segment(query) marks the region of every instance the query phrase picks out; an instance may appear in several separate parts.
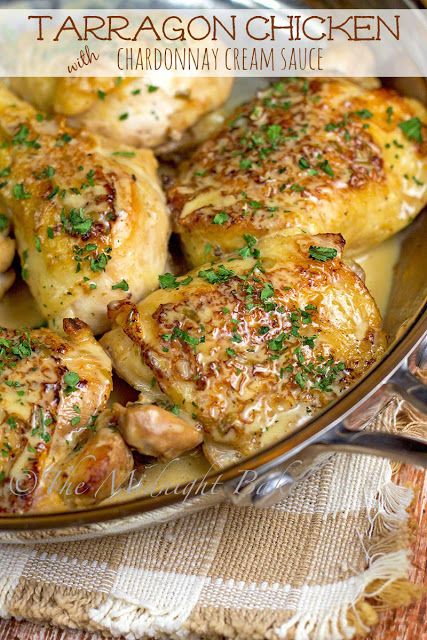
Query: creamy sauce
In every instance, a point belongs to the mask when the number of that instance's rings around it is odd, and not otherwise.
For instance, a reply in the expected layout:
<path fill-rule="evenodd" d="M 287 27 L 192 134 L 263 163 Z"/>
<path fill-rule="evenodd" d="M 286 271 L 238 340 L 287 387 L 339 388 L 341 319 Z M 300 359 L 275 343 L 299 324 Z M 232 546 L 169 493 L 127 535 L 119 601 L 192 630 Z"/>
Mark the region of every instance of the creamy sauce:
<path fill-rule="evenodd" d="M 401 233 L 390 238 L 380 245 L 368 253 L 356 258 L 356 262 L 362 267 L 365 272 L 366 278 L 365 282 L 380 310 L 383 319 L 386 312 L 392 285 L 394 267 L 398 260 L 400 251 L 403 234 Z"/>
<path fill-rule="evenodd" d="M 22 280 L 18 280 L 0 302 L 0 326 L 12 329 L 27 327 L 34 328 L 40 327 L 44 323 L 44 319 L 38 307 L 27 286 Z"/>
<path fill-rule="evenodd" d="M 134 499 L 143 495 L 157 495 L 161 490 L 183 484 L 193 483 L 194 479 L 202 479 L 213 470 L 201 452 L 195 452 L 185 455 L 166 464 L 154 463 L 137 470 L 134 477 L 130 479 L 129 485 L 123 488 L 106 502 L 115 502 Z M 355 259 L 365 271 L 367 286 L 377 303 L 382 315 L 386 313 L 393 277 L 393 270 L 399 256 L 403 234 L 398 234 L 364 255 Z M 44 323 L 34 299 L 23 281 L 18 281 L 0 303 L 0 325 L 10 328 L 37 327 Z M 114 389 L 109 403 L 120 402 L 125 404 L 136 399 L 137 393 L 115 375 Z M 276 428 L 265 439 L 265 444 L 271 444 L 276 433 Z M 282 429 L 275 439 L 284 434 Z"/>

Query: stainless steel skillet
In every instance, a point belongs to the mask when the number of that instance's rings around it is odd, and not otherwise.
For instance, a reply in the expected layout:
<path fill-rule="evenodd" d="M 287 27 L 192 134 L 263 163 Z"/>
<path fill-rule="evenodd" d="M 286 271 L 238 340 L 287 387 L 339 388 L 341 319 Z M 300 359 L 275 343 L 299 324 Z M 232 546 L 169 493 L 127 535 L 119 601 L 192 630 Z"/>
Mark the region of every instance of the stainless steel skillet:
<path fill-rule="evenodd" d="M 422 371 L 427 369 L 427 253 L 424 246 L 427 236 L 427 211 L 407 231 L 394 277 L 389 307 L 385 315 L 385 328 L 390 338 L 390 347 L 384 359 L 371 370 L 366 377 L 335 403 L 296 432 L 251 458 L 220 473 L 214 473 L 192 486 L 177 487 L 153 496 L 139 497 L 119 503 L 102 505 L 85 511 L 5 517 L 0 517 L 0 541 L 13 543 L 59 541 L 125 532 L 181 516 L 227 499 L 239 505 L 267 506 L 280 499 L 335 451 L 370 454 L 397 459 L 427 468 L 427 444 L 418 440 L 388 433 L 363 431 L 362 427 L 392 398 L 399 398 L 401 402 L 407 403 L 427 421 L 427 387 L 422 377 Z M 401 92 L 425 98 L 427 92 L 424 80 L 397 78 L 392 80 Z M 266 6 L 258 3 L 229 3 L 237 7 Z"/>

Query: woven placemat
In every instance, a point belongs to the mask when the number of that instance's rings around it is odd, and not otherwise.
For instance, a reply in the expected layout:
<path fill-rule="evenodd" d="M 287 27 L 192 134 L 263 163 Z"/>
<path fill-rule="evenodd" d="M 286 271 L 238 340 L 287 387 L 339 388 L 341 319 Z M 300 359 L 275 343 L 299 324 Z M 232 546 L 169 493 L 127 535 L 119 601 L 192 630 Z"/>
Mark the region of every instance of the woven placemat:
<path fill-rule="evenodd" d="M 303 483 L 282 503 L 263 511 L 221 505 L 179 520 L 131 534 L 83 542 L 36 546 L 0 545 L 0 616 L 10 616 L 129 638 L 162 637 L 175 638 L 190 637 L 268 639 L 282 638 L 334 640 L 366 633 L 377 620 L 377 608 L 408 603 L 417 593 L 407 578 L 410 567 L 409 534 L 407 510 L 412 498 L 412 489 L 393 485 L 391 463 L 378 458 L 340 454 L 334 456 L 314 475 Z M 372 428 L 392 429 L 426 437 L 427 424 L 409 409 L 392 400 Z"/>

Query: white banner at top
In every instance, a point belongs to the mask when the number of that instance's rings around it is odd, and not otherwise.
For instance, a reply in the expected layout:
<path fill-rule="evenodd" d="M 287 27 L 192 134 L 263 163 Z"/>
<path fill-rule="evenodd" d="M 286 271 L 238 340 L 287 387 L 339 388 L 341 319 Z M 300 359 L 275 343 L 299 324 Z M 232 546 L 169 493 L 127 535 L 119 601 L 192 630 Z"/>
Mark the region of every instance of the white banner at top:
<path fill-rule="evenodd" d="M 427 10 L 301 10 L 265 11 L 220 9 L 213 12 L 204 10 L 65 10 L 4 10 L 0 11 L 0 75 L 4 77 L 73 76 L 105 77 L 116 76 L 140 76 L 157 71 L 181 75 L 224 76 L 345 76 L 364 77 L 427 76 Z"/>

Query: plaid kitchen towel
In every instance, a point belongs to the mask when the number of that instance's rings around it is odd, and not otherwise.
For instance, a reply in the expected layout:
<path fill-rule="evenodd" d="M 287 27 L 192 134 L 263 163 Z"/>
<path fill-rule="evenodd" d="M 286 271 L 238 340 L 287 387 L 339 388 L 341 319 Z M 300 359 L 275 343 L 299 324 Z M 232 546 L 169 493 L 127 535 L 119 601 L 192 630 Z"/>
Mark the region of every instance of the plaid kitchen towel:
<path fill-rule="evenodd" d="M 176 521 L 130 534 L 82 542 L 26 546 L 0 545 L 0 614 L 82 630 L 127 638 L 211 638 L 323 640 L 338 640 L 366 633 L 377 620 L 377 607 L 409 603 L 416 590 L 407 578 L 410 567 L 407 509 L 412 499 L 412 490 L 392 484 L 392 466 L 383 459 L 340 454 L 332 457 L 324 467 L 302 484 L 283 502 L 264 511 L 221 505 Z M 427 424 L 407 408 L 393 401 L 383 413 L 380 425 L 426 437 Z M 84 633 L 75 637 L 91 637 Z"/>

